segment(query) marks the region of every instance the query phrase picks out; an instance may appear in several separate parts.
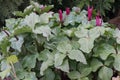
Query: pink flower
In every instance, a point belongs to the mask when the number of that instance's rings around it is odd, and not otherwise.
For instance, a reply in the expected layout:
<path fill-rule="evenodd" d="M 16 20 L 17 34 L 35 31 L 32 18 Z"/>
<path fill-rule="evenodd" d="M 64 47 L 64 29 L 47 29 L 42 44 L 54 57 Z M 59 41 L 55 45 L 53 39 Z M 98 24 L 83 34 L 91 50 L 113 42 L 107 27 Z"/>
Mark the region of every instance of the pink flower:
<path fill-rule="evenodd" d="M 70 13 L 70 8 L 66 8 L 66 15 L 69 15 Z"/>
<path fill-rule="evenodd" d="M 98 12 L 96 16 L 96 26 L 101 26 L 102 24 L 102 19 L 99 12 Z"/>
<path fill-rule="evenodd" d="M 63 22 L 63 18 L 62 11 L 61 9 L 57 12 L 59 12 L 59 16 L 60 22 Z"/>
<path fill-rule="evenodd" d="M 90 8 L 90 6 L 88 6 L 88 20 L 89 22 L 92 18 L 92 15 L 93 7 Z"/>
<path fill-rule="evenodd" d="M 80 8 L 78 7 L 73 7 L 73 10 L 77 13 L 81 12 L 80 11 Z"/>
<path fill-rule="evenodd" d="M 46 7 L 44 5 L 40 5 L 40 9 L 42 10 Z"/>

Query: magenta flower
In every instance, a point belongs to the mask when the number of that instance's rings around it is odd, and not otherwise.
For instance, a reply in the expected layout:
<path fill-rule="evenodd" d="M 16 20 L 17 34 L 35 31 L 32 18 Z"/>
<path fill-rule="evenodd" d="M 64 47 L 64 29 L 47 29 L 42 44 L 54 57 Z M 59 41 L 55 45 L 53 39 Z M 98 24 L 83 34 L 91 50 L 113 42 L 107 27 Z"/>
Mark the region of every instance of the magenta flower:
<path fill-rule="evenodd" d="M 62 11 L 61 9 L 57 12 L 59 12 L 59 16 L 60 22 L 63 22 L 63 18 Z"/>
<path fill-rule="evenodd" d="M 69 15 L 70 13 L 70 8 L 66 8 L 66 15 Z"/>
<path fill-rule="evenodd" d="M 89 22 L 92 18 L 92 15 L 93 7 L 90 8 L 90 6 L 88 6 L 88 20 Z"/>
<path fill-rule="evenodd" d="M 98 12 L 96 16 L 96 26 L 101 26 L 102 24 L 102 19 L 99 12 Z"/>

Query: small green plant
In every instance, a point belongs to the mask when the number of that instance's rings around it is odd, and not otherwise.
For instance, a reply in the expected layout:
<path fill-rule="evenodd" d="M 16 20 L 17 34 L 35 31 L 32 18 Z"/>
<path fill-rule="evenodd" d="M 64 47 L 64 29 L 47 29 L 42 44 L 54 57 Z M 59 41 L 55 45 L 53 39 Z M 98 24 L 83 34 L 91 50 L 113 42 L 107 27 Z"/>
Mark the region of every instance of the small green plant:
<path fill-rule="evenodd" d="M 108 23 L 100 22 L 100 26 L 99 24 L 95 22 L 101 20 L 98 15 L 97 15 L 96 19 L 92 18 L 89 22 L 88 19 L 87 14 L 87 10 L 77 11 L 73 9 L 69 14 L 69 10 L 67 7 L 67 14 L 64 10 L 63 13 L 60 9 L 59 13 L 48 12 L 44 12 L 47 10 L 47 11 L 53 6 L 45 6 L 45 7 L 41 9 L 40 5 L 34 2 L 33 3 L 33 4 L 26 8 L 24 12 L 17 12 L 13 14 L 17 15 L 22 17 L 15 19 L 16 18 L 7 19 L 6 22 L 6 27 L 2 28 L 0 34 L 0 72 L 0 77 L 3 79 L 8 76 L 13 80 L 60 80 L 64 77 L 64 80 L 70 79 L 68 80 L 110 80 L 115 72 L 119 72 L 120 70 L 120 48 L 120 32 L 118 29 L 110 28 Z M 38 5 L 33 5 L 36 4 Z"/>

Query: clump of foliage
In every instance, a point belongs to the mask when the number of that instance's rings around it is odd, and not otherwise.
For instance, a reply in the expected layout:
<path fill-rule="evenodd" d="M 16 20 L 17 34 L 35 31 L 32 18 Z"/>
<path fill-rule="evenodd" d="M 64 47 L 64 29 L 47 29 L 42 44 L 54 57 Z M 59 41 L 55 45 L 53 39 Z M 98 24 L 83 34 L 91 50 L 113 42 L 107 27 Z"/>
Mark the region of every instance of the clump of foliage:
<path fill-rule="evenodd" d="M 61 14 L 50 12 L 43 12 L 47 10 L 49 10 L 51 6 L 46 6 L 42 9 L 38 3 L 32 2 L 32 5 L 31 5 L 24 10 L 24 12 L 17 12 L 14 14 L 20 16 L 20 18 L 14 19 L 16 18 L 7 19 L 6 22 L 6 27 L 2 28 L 0 34 L 0 72 L 0 77 L 3 79 L 8 76 L 13 80 L 39 80 L 37 79 L 44 80 L 61 80 L 62 78 L 71 80 L 110 80 L 114 73 L 120 71 L 120 48 L 120 31 L 117 29 L 111 28 L 109 27 L 110 25 L 106 23 L 102 22 L 102 26 L 96 26 L 94 17 L 91 21 L 88 21 L 87 14 L 87 10 L 77 11 L 73 8 L 73 10 L 68 14 L 64 11 L 62 15 L 61 22 L 59 18 Z M 38 5 L 33 5 L 36 4 Z"/>

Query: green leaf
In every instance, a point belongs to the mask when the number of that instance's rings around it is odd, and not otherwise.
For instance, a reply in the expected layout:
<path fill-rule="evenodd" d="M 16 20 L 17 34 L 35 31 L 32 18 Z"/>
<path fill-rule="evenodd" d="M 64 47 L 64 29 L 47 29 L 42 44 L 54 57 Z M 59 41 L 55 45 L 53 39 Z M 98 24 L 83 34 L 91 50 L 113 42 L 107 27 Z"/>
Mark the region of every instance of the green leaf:
<path fill-rule="evenodd" d="M 66 56 L 65 54 L 60 53 L 56 53 L 55 56 L 55 67 L 62 65 L 63 61 Z"/>
<path fill-rule="evenodd" d="M 49 59 L 48 60 L 43 62 L 40 69 L 40 74 L 43 75 L 44 75 L 44 72 L 48 67 L 53 65 L 53 60 Z"/>
<path fill-rule="evenodd" d="M 72 49 L 76 49 L 75 50 L 79 49 L 80 45 L 79 45 L 78 41 L 71 41 Z"/>
<path fill-rule="evenodd" d="M 105 27 L 105 31 L 104 35 L 108 37 L 114 37 L 114 32 L 115 30 L 109 27 L 107 27 L 106 29 Z M 103 24 L 106 26 L 108 25 Z M 104 26 L 103 25 L 103 27 L 104 27 Z"/>
<path fill-rule="evenodd" d="M 14 35 L 16 35 L 23 34 L 28 32 L 32 32 L 32 29 L 31 28 L 27 26 L 22 26 L 24 27 L 19 27 L 14 30 Z"/>
<path fill-rule="evenodd" d="M 3 57 L 0 53 L 0 62 L 3 58 Z"/>
<path fill-rule="evenodd" d="M 89 78 L 87 77 L 85 77 L 80 79 L 78 80 L 89 80 Z"/>
<path fill-rule="evenodd" d="M 48 12 L 50 13 L 44 13 L 40 15 L 40 22 L 41 24 L 45 24 L 49 23 L 49 19 L 52 17 L 52 13 Z"/>
<path fill-rule="evenodd" d="M 83 38 L 88 37 L 88 30 L 83 28 L 81 28 L 81 29 L 75 32 L 75 36 L 79 38 Z"/>
<path fill-rule="evenodd" d="M 77 69 L 81 72 L 81 70 L 87 67 L 90 67 L 87 65 L 82 63 L 78 63 L 77 65 Z"/>
<path fill-rule="evenodd" d="M 69 64 L 67 59 L 63 61 L 62 65 L 56 67 L 56 68 L 68 73 L 69 73 Z"/>
<path fill-rule="evenodd" d="M 0 77 L 3 79 L 7 76 L 11 69 L 7 69 L 1 72 L 0 73 Z"/>
<path fill-rule="evenodd" d="M 90 28 L 89 35 L 93 40 L 94 40 L 99 37 L 99 36 L 104 34 L 105 30 L 105 28 L 103 27 L 95 27 L 91 29 Z"/>
<path fill-rule="evenodd" d="M 29 14 L 33 12 L 34 7 L 31 5 L 29 6 L 24 9 L 24 14 L 23 12 L 24 15 L 23 16 L 29 15 Z"/>
<path fill-rule="evenodd" d="M 67 36 L 71 37 L 73 34 L 73 30 L 72 29 L 70 30 L 64 30 L 64 32 Z"/>
<path fill-rule="evenodd" d="M 85 68 L 81 70 L 81 77 L 85 77 L 89 75 L 92 71 L 92 68 L 90 67 L 85 67 Z"/>
<path fill-rule="evenodd" d="M 12 48 L 20 52 L 21 52 L 21 48 L 23 44 L 24 40 L 23 41 L 23 36 L 17 36 L 18 40 L 16 38 L 12 38 L 10 39 L 11 45 Z"/>
<path fill-rule="evenodd" d="M 45 38 L 43 35 L 35 34 L 33 34 L 34 38 L 36 39 L 39 44 L 43 44 L 43 43 L 47 42 L 46 36 Z"/>
<path fill-rule="evenodd" d="M 98 74 L 98 75 L 101 80 L 111 80 L 111 78 L 113 75 L 113 70 L 112 69 L 105 66 L 103 66 L 100 70 Z"/>
<path fill-rule="evenodd" d="M 79 50 L 73 50 L 69 51 L 68 58 L 69 56 L 69 58 L 74 60 L 75 58 L 75 60 L 83 63 L 83 64 L 87 64 L 86 59 L 83 53 Z"/>
<path fill-rule="evenodd" d="M 44 75 L 44 72 L 48 67 L 53 65 L 54 63 L 54 55 L 51 53 L 47 53 L 46 56 L 47 56 L 47 60 L 45 62 L 44 60 L 40 68 L 40 74 L 43 75 Z"/>
<path fill-rule="evenodd" d="M 119 37 L 120 33 L 120 31 L 117 27 L 114 33 L 114 37 L 115 37 L 118 44 L 120 44 L 120 35 Z"/>
<path fill-rule="evenodd" d="M 76 37 L 80 38 L 78 42 L 79 42 L 80 46 L 80 49 L 84 52 L 89 53 L 92 49 L 94 46 L 94 40 L 99 37 L 99 36 L 104 34 L 105 30 L 105 29 L 100 27 L 96 27 L 94 28 L 93 28 L 89 30 L 82 28 L 79 29 L 81 30 L 76 31 L 75 34 Z"/>
<path fill-rule="evenodd" d="M 8 52 L 9 46 L 10 48 L 10 43 L 8 39 L 6 38 L 4 38 L 4 40 L 0 42 L 0 48 L 1 48 L 0 50 L 3 54 L 7 54 Z"/>
<path fill-rule="evenodd" d="M 49 26 L 47 25 L 43 25 L 41 26 L 40 26 L 34 29 L 33 32 L 36 34 L 43 34 L 43 36 L 47 38 L 48 40 L 51 34 L 51 30 Z"/>
<path fill-rule="evenodd" d="M 34 55 L 28 55 L 23 58 L 22 63 L 23 67 L 26 68 L 26 67 L 32 69 L 30 68 L 34 68 L 36 64 L 36 59 L 38 55 L 38 54 Z"/>
<path fill-rule="evenodd" d="M 88 28 L 89 23 L 88 25 L 87 15 L 86 17 L 87 12 L 88 11 L 84 10 L 80 12 L 80 17 L 81 15 L 80 20 L 81 18 L 82 27 L 87 28 Z"/>
<path fill-rule="evenodd" d="M 42 11 L 41 9 L 41 13 L 46 12 L 47 12 L 55 6 L 52 5 L 47 5 L 49 6 L 45 6 L 45 7 Z"/>
<path fill-rule="evenodd" d="M 88 76 L 92 71 L 92 68 L 88 65 L 81 63 L 79 63 L 77 67 L 77 68 L 81 74 L 81 78 Z"/>
<path fill-rule="evenodd" d="M 31 44 L 27 44 L 26 47 L 27 51 L 30 53 L 34 54 L 38 53 L 36 44 L 29 43 Z M 35 42 L 34 41 L 34 43 L 35 43 Z"/>
<path fill-rule="evenodd" d="M 90 53 L 92 49 L 94 46 L 94 41 L 92 40 L 88 37 L 89 38 L 80 38 L 78 42 L 79 42 L 80 46 L 80 48 L 83 52 Z"/>
<path fill-rule="evenodd" d="M 50 51 L 46 49 L 42 51 L 41 52 L 38 57 L 38 60 L 41 61 L 46 61 L 48 58 L 47 54 L 50 54 Z"/>
<path fill-rule="evenodd" d="M 94 49 L 95 55 L 99 55 L 101 59 L 106 60 L 108 56 L 112 53 L 115 53 L 115 51 L 114 47 L 106 43 L 104 43 L 100 45 Z"/>
<path fill-rule="evenodd" d="M 68 42 L 64 41 L 63 41 L 59 43 L 57 47 L 57 50 L 61 52 L 66 54 L 66 53 L 72 49 L 72 47 Z"/>
<path fill-rule="evenodd" d="M 26 75 L 28 74 L 24 71 L 22 70 L 19 71 L 16 71 L 16 74 L 19 79 L 23 79 L 25 76 Z"/>
<path fill-rule="evenodd" d="M 6 27 L 8 28 L 9 32 L 13 33 L 14 28 L 16 27 L 21 20 L 22 19 L 18 19 L 10 18 L 11 19 L 7 19 L 6 22 Z"/>
<path fill-rule="evenodd" d="M 55 35 L 58 35 L 59 34 L 61 30 L 60 27 L 56 27 L 52 29 L 52 33 Z"/>
<path fill-rule="evenodd" d="M 13 13 L 15 16 L 24 17 L 24 13 L 21 11 L 16 11 Z"/>
<path fill-rule="evenodd" d="M 81 15 L 76 15 L 75 20 L 75 22 L 79 23 L 82 22 Z M 76 11 L 75 8 L 80 10 L 81 9 L 77 7 L 73 7 L 73 10 Z M 78 11 L 78 13 L 79 13 L 79 12 Z"/>
<path fill-rule="evenodd" d="M 93 58 L 90 64 L 93 72 L 95 72 L 102 66 L 103 66 L 102 62 L 97 59 L 94 58 L 94 60 Z"/>
<path fill-rule="evenodd" d="M 24 23 L 28 26 L 33 30 L 35 25 L 35 24 L 40 22 L 40 18 L 37 14 L 32 12 L 31 14 L 26 16 L 24 20 Z"/>
<path fill-rule="evenodd" d="M 0 79 L 4 80 L 4 78 L 10 75 L 11 69 L 11 65 L 6 61 L 8 60 L 4 60 L 0 61 Z"/>
<path fill-rule="evenodd" d="M 71 70 L 77 70 L 77 66 L 78 62 L 74 60 L 69 59 L 69 66 Z"/>
<path fill-rule="evenodd" d="M 118 53 L 115 57 L 115 61 L 114 61 L 113 65 L 116 70 L 120 71 L 120 55 Z"/>
<path fill-rule="evenodd" d="M 54 80 L 55 79 L 55 75 L 53 71 L 51 69 L 47 69 L 44 73 L 45 73 L 43 79 L 44 80 Z"/>
<path fill-rule="evenodd" d="M 9 63 L 8 64 L 7 60 L 2 60 L 0 64 L 1 71 L 8 70 L 6 69 L 11 69 L 11 67 Z"/>
<path fill-rule="evenodd" d="M 110 55 L 104 63 L 104 65 L 109 66 L 113 65 L 111 66 L 113 66 L 114 61 L 114 57 L 111 56 Z"/>
<path fill-rule="evenodd" d="M 74 79 L 79 79 L 81 75 L 80 74 L 78 71 L 72 71 L 67 74 L 69 78 L 73 80 Z"/>
<path fill-rule="evenodd" d="M 38 13 L 42 12 L 41 11 L 40 5 L 41 6 L 38 2 L 30 1 L 32 7 L 33 6 L 34 7 L 34 11 Z"/>
<path fill-rule="evenodd" d="M 25 79 L 23 80 L 37 80 L 35 72 L 27 72 L 26 76 L 25 74 Z"/>
<path fill-rule="evenodd" d="M 105 31 L 105 28 L 101 27 L 95 27 L 89 30 L 85 29 L 80 27 L 80 30 L 79 30 L 75 32 L 75 36 L 79 38 L 83 38 L 88 37 L 92 39 L 93 41 L 101 35 L 103 35 Z"/>
<path fill-rule="evenodd" d="M 117 49 L 119 55 L 120 53 L 120 45 L 117 45 Z"/>
<path fill-rule="evenodd" d="M 6 37 L 8 36 L 4 33 L 6 32 L 1 31 L 0 34 L 0 42 Z"/>
<path fill-rule="evenodd" d="M 68 24 L 75 25 L 75 13 L 73 12 L 71 12 L 66 18 L 64 22 L 64 25 L 67 26 Z"/>
<path fill-rule="evenodd" d="M 61 78 L 60 74 L 57 74 L 56 72 L 55 76 L 55 80 L 61 80 Z"/>

